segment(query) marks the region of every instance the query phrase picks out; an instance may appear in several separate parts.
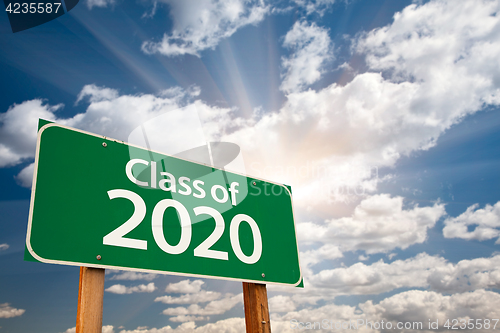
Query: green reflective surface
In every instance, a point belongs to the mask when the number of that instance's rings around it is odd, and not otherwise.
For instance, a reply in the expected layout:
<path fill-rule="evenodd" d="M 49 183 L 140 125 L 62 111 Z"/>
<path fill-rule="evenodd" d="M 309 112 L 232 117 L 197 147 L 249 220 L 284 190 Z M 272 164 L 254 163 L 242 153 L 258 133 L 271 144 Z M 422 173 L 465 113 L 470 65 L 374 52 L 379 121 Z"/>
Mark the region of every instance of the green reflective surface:
<path fill-rule="evenodd" d="M 233 279 L 248 281 L 297 285 L 301 280 L 290 190 L 285 186 L 247 177 L 135 147 L 128 144 L 53 124 L 47 124 L 40 128 L 35 170 L 35 178 L 28 231 L 27 248 L 34 258 L 43 262 L 74 265 L 130 269 Z M 166 198 L 182 204 L 189 214 L 191 234 L 188 247 L 180 254 L 168 253 L 161 249 L 153 234 L 152 214 L 157 204 Z M 103 238 L 127 222 L 138 209 L 131 200 L 121 197 L 110 199 L 108 192 L 116 189 L 129 191 L 138 195 L 146 206 L 145 217 L 139 216 L 140 223 L 124 234 L 123 238 L 144 241 L 146 249 L 103 244 Z M 222 215 L 224 228 L 222 234 L 214 239 L 209 249 L 227 253 L 227 260 L 194 256 L 195 249 L 215 232 L 215 219 L 206 214 L 195 215 L 196 207 L 211 207 Z M 180 242 L 182 230 L 177 209 L 171 207 L 164 210 L 161 222 L 163 230 L 162 236 L 168 244 L 175 247 Z M 254 221 L 261 239 L 262 251 L 256 262 L 246 263 L 255 251 L 258 237 L 245 216 Z M 230 226 L 234 217 L 240 214 L 244 216 L 231 241 Z M 237 237 L 243 258 L 237 256 L 234 241 Z M 131 176 L 127 176 L 126 167 L 130 160 L 141 161 L 130 166 Z"/>

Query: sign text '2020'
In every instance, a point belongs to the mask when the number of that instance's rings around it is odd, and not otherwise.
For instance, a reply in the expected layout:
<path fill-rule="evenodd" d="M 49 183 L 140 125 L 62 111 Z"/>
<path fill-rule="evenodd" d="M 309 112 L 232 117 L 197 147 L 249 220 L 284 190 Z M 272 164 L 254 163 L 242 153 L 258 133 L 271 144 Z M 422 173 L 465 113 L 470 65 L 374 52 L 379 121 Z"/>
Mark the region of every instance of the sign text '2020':
<path fill-rule="evenodd" d="M 158 247 L 166 253 L 175 255 L 184 253 L 190 245 L 192 236 L 192 226 L 190 214 L 185 206 L 179 201 L 172 199 L 162 199 L 154 206 L 151 221 L 151 228 L 154 240 Z M 231 246 L 234 253 L 239 260 L 247 264 L 254 264 L 259 260 L 262 254 L 262 237 L 258 226 L 254 219 L 245 214 L 236 214 L 229 224 L 229 233 Z M 144 220 L 147 210 L 146 204 L 140 195 L 132 191 L 124 189 L 114 189 L 107 192 L 110 199 L 122 198 L 131 201 L 134 207 L 134 211 L 131 217 L 121 225 L 103 237 L 103 244 L 106 245 L 146 250 L 148 245 L 146 240 L 128 238 L 124 236 L 134 229 Z M 175 177 L 166 171 L 159 174 L 168 177 L 157 181 L 156 176 L 156 162 L 150 162 L 140 159 L 132 159 L 127 163 L 125 170 L 127 177 L 135 184 L 142 186 L 154 188 L 158 186 L 161 190 L 176 192 L 177 186 Z M 194 256 L 222 260 L 228 260 L 228 252 L 210 249 L 222 237 L 225 227 L 225 221 L 220 212 L 210 206 L 198 206 L 192 209 L 196 216 L 205 214 L 213 218 L 216 224 L 210 236 L 194 249 Z M 169 208 L 175 209 L 180 220 L 181 234 L 179 242 L 175 245 L 168 243 L 165 237 L 163 229 L 163 221 L 164 213 Z M 178 183 L 182 188 L 177 193 L 184 195 L 192 195 L 197 198 L 203 198 L 207 195 L 203 188 L 204 182 L 200 180 L 194 180 L 192 184 L 195 191 L 190 188 L 191 179 L 187 177 L 179 177 Z M 246 222 L 250 227 L 253 239 L 253 253 L 248 256 L 241 250 L 239 235 L 239 227 L 242 222 Z M 138 163 L 146 165 L 151 164 L 151 176 L 150 183 L 138 180 L 132 175 L 132 167 Z M 220 185 L 214 185 L 211 189 L 211 194 L 214 200 L 220 203 L 224 203 L 230 198 L 226 188 Z M 232 182 L 229 189 L 232 204 L 236 205 L 237 182 Z M 218 197 L 218 191 L 223 194 Z"/>

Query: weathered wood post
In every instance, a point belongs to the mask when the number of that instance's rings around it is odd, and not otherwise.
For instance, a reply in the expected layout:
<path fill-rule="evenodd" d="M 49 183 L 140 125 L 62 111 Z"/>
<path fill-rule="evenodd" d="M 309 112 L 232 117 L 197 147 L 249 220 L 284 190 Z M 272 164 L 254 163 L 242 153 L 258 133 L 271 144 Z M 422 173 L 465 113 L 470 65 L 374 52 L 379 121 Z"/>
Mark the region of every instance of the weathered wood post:
<path fill-rule="evenodd" d="M 105 269 L 85 267 L 80 267 L 80 273 L 79 290 L 77 314 L 76 327 L 76 333 L 102 333 L 103 304 Z"/>
<path fill-rule="evenodd" d="M 271 328 L 269 316 L 268 303 L 266 285 L 264 284 L 249 283 L 243 282 L 243 290 L 245 314 L 246 330 L 247 333 L 271 333 Z"/>

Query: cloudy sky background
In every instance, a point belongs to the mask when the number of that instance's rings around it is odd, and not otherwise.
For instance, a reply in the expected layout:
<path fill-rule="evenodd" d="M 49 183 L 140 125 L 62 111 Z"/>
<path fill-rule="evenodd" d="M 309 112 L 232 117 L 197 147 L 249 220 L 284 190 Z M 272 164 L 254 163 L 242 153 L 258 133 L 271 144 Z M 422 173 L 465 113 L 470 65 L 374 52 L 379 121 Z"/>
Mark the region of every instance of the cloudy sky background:
<path fill-rule="evenodd" d="M 78 291 L 78 268 L 26 262 L 23 258 L 38 117 L 126 141 L 135 128 L 155 118 L 172 133 L 185 134 L 182 140 L 167 139 L 168 153 L 180 152 L 193 132 L 207 141 L 228 141 L 240 145 L 247 174 L 292 185 L 305 289 L 267 286 L 273 332 L 294 332 L 289 321 L 356 320 L 407 322 L 422 322 L 427 329 L 429 320 L 443 324 L 448 319 L 500 319 L 500 251 L 500 175 L 500 118 L 497 114 L 500 101 L 500 1 L 372 1 L 296 0 L 292 1 L 222 0 L 157 1 L 83 0 L 70 12 L 55 21 L 12 35 L 6 14 L 0 17 L 0 64 L 1 68 L 0 135 L 0 332 L 74 332 Z M 143 333 L 176 332 L 240 332 L 244 330 L 241 283 L 126 272 L 106 272 L 103 332 Z M 179 109 L 197 113 L 202 132 L 177 120 Z M 153 138 L 163 138 L 160 125 L 148 133 Z M 363 332 L 384 331 L 362 328 Z"/>

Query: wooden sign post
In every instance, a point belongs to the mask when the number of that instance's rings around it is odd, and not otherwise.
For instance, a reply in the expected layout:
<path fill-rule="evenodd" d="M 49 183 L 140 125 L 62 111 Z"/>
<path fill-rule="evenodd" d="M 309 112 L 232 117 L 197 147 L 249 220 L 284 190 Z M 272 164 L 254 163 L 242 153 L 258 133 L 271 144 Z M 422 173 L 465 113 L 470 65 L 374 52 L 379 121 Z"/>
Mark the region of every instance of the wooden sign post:
<path fill-rule="evenodd" d="M 80 272 L 79 291 L 77 312 L 76 329 L 76 333 L 98 333 L 102 332 L 103 301 L 104 291 L 105 269 L 85 267 L 80 267 Z"/>
<path fill-rule="evenodd" d="M 248 333 L 270 333 L 271 329 L 268 306 L 266 285 L 264 284 L 249 283 L 243 282 L 243 291 L 245 315 L 246 331 Z"/>
<path fill-rule="evenodd" d="M 76 326 L 76 333 L 97 333 L 102 332 L 103 302 L 105 273 L 104 269 L 85 267 L 80 267 L 80 274 L 78 304 Z M 266 284 L 260 284 L 243 282 L 243 289 L 246 331 L 248 333 L 271 333 Z"/>

